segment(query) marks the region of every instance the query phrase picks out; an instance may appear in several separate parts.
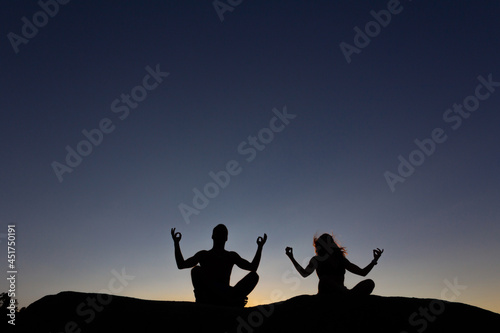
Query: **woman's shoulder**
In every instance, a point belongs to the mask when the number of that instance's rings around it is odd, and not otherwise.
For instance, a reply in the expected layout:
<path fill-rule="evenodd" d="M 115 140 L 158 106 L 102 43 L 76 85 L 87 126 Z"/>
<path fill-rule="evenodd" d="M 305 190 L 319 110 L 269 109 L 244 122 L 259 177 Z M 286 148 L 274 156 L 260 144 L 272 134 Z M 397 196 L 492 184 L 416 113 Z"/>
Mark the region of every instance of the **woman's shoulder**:
<path fill-rule="evenodd" d="M 310 262 L 314 262 L 319 263 L 324 261 L 328 258 L 323 257 L 325 256 L 314 255 L 311 259 Z"/>

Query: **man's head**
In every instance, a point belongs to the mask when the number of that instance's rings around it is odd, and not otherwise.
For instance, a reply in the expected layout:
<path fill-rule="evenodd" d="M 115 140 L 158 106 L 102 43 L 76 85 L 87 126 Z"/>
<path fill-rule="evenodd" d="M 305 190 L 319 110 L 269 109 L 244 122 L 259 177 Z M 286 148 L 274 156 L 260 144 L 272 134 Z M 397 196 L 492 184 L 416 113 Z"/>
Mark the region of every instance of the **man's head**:
<path fill-rule="evenodd" d="M 228 237 L 228 231 L 226 226 L 222 224 L 220 224 L 213 228 L 212 240 L 213 238 L 214 242 L 226 242 Z"/>

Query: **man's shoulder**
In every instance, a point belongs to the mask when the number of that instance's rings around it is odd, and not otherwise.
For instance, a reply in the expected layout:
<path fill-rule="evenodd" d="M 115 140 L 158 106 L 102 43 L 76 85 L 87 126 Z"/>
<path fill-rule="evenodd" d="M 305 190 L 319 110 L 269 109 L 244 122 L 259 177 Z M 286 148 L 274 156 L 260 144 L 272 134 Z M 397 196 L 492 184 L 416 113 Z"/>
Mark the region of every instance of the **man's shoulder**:
<path fill-rule="evenodd" d="M 230 251 L 224 250 L 224 255 L 229 258 L 235 260 L 239 258 L 240 257 L 238 253 L 234 251 Z"/>
<path fill-rule="evenodd" d="M 235 264 L 241 260 L 241 257 L 238 253 L 234 251 L 227 251 L 227 253 L 228 257 L 233 264 Z"/>
<path fill-rule="evenodd" d="M 210 255 L 214 254 L 215 255 L 221 255 L 221 254 L 229 256 L 238 256 L 238 254 L 234 251 L 228 251 L 224 249 L 223 251 L 211 249 L 209 250 L 201 250 L 196 254 L 201 254 Z"/>
<path fill-rule="evenodd" d="M 224 260 L 235 263 L 240 257 L 236 252 L 232 251 L 222 250 L 224 251 L 216 251 L 212 250 L 205 250 L 199 251 L 196 255 L 201 259 L 206 258 L 210 258 L 218 260 Z"/>
<path fill-rule="evenodd" d="M 205 250 L 201 250 L 199 251 L 194 255 L 197 256 L 206 256 L 209 251 Z"/>
<path fill-rule="evenodd" d="M 224 254 L 228 256 L 239 256 L 237 252 L 233 251 L 229 251 L 224 249 L 222 252 Z M 212 251 L 211 249 L 210 251 Z M 218 253 L 220 253 L 219 251 Z"/>

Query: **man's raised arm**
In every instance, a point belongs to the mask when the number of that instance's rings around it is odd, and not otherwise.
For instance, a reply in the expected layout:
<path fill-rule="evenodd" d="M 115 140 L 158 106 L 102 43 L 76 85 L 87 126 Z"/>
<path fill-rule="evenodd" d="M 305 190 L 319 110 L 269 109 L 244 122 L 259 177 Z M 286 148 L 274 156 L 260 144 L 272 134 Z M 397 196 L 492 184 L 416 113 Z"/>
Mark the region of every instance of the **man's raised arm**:
<path fill-rule="evenodd" d="M 175 258 L 178 269 L 190 268 L 193 267 L 198 264 L 199 260 L 198 259 L 198 254 L 196 254 L 192 257 L 185 260 L 184 259 L 182 253 L 180 249 L 180 241 L 182 237 L 181 233 L 179 232 L 175 232 L 175 228 L 171 228 L 171 234 L 174 241 L 175 254 Z"/>
<path fill-rule="evenodd" d="M 261 256 L 263 247 L 267 239 L 267 235 L 265 234 L 264 233 L 264 237 L 258 237 L 257 242 L 258 247 L 254 258 L 252 262 L 251 263 L 251 271 L 255 271 L 257 270 L 260 263 Z"/>
<path fill-rule="evenodd" d="M 264 237 L 258 237 L 257 242 L 258 246 L 257 251 L 253 260 L 251 263 L 248 261 L 240 257 L 237 253 L 233 252 L 234 254 L 234 258 L 235 262 L 234 263 L 240 268 L 246 270 L 253 271 L 255 272 L 259 266 L 262 252 L 263 245 L 264 245 L 267 239 L 267 235 L 265 234 L 264 233 Z"/>

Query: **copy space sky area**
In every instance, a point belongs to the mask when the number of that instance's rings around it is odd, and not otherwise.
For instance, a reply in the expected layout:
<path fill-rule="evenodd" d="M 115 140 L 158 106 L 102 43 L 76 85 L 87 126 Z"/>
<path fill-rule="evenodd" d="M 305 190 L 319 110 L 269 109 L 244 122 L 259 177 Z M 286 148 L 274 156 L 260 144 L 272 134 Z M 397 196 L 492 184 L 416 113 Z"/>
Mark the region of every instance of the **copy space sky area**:
<path fill-rule="evenodd" d="M 220 222 L 230 230 L 226 248 L 252 261 L 258 236 L 268 235 L 258 273 L 261 281 L 249 296 L 249 306 L 317 292 L 317 275 L 301 279 L 284 252 L 289 245 L 300 263 L 314 255 L 313 235 L 329 232 L 348 250 L 348 259 L 362 268 L 371 261 L 374 247 L 386 249 L 369 277 L 377 283 L 373 294 L 453 300 L 500 312 L 500 204 L 499 150 L 500 92 L 499 34 L 500 1 L 248 1 L 201 1 L 3 1 L 0 16 L 1 38 L 0 209 L 1 267 L 7 277 L 7 225 L 16 225 L 16 296 L 22 308 L 44 296 L 62 291 L 101 292 L 154 300 L 194 301 L 189 270 L 177 270 L 170 228 L 182 233 L 181 248 L 186 258 L 212 246 L 211 231 Z M 346 272 L 346 287 L 352 287 L 363 278 Z M 235 283 L 247 273 L 234 267 L 231 283 Z M 0 292 L 10 288 L 5 278 L 0 281 Z M 116 280 L 116 274 L 126 274 L 129 280 Z"/>

